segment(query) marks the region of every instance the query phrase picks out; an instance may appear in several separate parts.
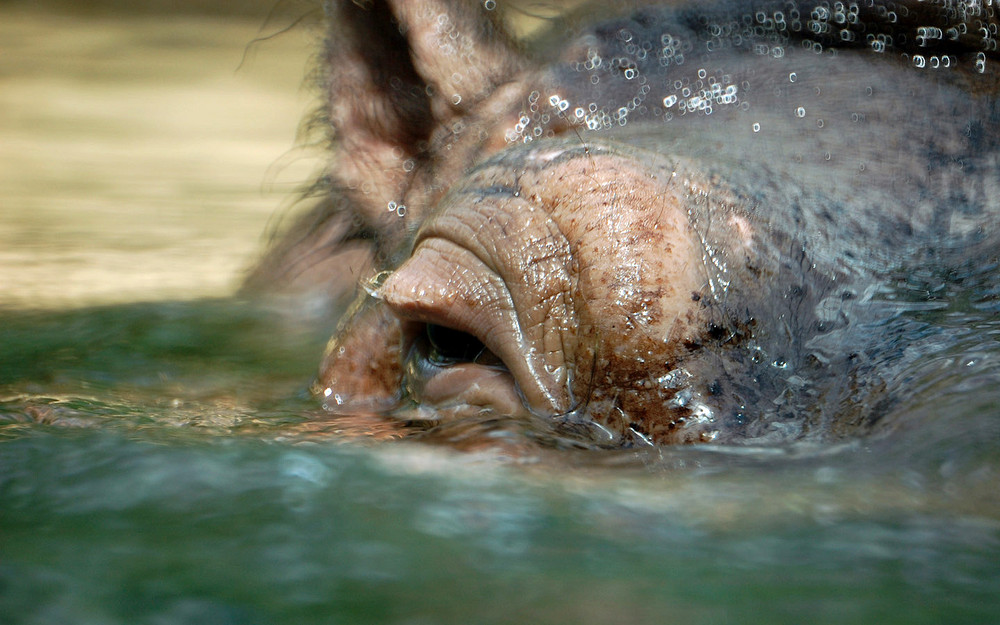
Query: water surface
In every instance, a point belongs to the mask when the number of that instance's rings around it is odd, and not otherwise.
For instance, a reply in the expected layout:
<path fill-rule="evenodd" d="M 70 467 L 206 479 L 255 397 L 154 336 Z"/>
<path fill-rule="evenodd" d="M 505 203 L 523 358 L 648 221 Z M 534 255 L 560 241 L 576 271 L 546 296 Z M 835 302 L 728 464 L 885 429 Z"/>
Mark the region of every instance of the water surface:
<path fill-rule="evenodd" d="M 322 339 L 270 311 L 230 300 L 105 307 L 50 314 L 6 314 L 0 339 L 5 349 L 0 407 L 0 545 L 0 611 L 15 623 L 82 623 L 581 622 L 792 622 L 985 623 L 1000 616 L 1000 500 L 995 492 L 1000 458 L 995 407 L 958 394 L 919 402 L 945 417 L 894 437 L 833 447 L 732 450 L 697 448 L 611 452 L 538 449 L 512 458 L 502 446 L 464 453 L 433 442 L 369 442 L 355 425 L 326 420 L 303 390 Z M 967 363 L 942 357 L 922 373 L 930 384 L 961 373 Z"/>

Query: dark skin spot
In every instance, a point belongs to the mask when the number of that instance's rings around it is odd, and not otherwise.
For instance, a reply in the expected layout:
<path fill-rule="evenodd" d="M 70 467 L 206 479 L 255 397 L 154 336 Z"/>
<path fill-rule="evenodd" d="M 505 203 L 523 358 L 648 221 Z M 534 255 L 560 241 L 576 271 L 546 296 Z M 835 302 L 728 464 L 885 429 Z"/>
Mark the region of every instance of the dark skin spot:
<path fill-rule="evenodd" d="M 728 330 L 721 326 L 720 326 L 713 323 L 709 325 L 707 336 L 710 338 L 717 341 L 726 338 L 730 334 Z"/>

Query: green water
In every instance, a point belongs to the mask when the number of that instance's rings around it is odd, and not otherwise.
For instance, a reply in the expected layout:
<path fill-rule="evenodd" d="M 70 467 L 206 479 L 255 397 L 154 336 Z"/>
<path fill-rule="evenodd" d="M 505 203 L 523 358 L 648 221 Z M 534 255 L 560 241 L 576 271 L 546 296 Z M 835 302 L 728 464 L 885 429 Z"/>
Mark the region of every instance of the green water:
<path fill-rule="evenodd" d="M 918 404 L 943 415 L 895 436 L 828 449 L 795 448 L 724 451 L 700 448 L 612 452 L 538 449 L 515 458 L 492 449 L 466 454 L 436 443 L 412 441 L 374 443 L 342 433 L 304 392 L 327 330 L 323 323 L 303 324 L 269 308 L 230 299 L 98 307 L 58 313 L 6 312 L 0 320 L 0 608 L 4 623 L 570 623 L 843 623 L 989 623 L 1000 619 L 1000 453 L 995 364 L 979 382 L 962 356 L 1000 327 L 990 316 L 962 319 L 978 331 L 920 371 L 930 389 Z M 977 356 L 997 361 L 996 343 Z"/>

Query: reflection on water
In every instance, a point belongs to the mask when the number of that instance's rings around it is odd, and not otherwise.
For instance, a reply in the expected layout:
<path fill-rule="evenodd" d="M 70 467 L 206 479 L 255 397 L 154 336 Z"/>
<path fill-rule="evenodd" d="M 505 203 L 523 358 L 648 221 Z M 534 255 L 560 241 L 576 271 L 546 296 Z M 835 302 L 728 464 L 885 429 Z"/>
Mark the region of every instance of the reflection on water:
<path fill-rule="evenodd" d="M 696 448 L 609 452 L 549 449 L 530 444 L 524 423 L 485 423 L 423 431 L 424 443 L 361 444 L 345 435 L 395 436 L 402 423 L 323 420 L 305 391 L 333 321 L 306 322 L 264 305 L 199 296 L 223 296 L 236 270 L 249 256 L 276 201 L 257 192 L 266 166 L 285 150 L 302 103 L 286 95 L 296 82 L 263 58 L 295 52 L 296 42 L 261 53 L 249 70 L 232 71 L 256 25 L 173 21 L 89 22 L 5 15 L 0 20 L 0 122 L 6 140 L 0 145 L 0 260 L 4 279 L 0 317 L 0 614 L 4 623 L 567 623 L 803 623 L 984 623 L 1000 619 L 1000 389 L 1000 324 L 992 307 L 964 302 L 962 293 L 942 294 L 934 307 L 909 306 L 914 328 L 938 327 L 938 349 L 895 382 L 920 390 L 906 400 L 913 427 L 885 437 L 828 448 L 800 447 L 732 450 Z"/>

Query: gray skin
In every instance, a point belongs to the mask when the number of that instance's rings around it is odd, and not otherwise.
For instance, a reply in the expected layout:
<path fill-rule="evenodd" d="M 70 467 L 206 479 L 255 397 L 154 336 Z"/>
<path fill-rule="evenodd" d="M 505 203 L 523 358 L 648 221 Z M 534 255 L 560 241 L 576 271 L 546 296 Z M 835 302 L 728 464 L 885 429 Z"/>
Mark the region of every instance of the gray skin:
<path fill-rule="evenodd" d="M 329 199 L 274 253 L 258 274 L 291 276 L 336 293 L 363 286 L 328 348 L 315 388 L 330 412 L 440 421 L 493 415 L 544 422 L 599 444 L 750 443 L 840 439 L 899 427 L 906 366 L 938 346 L 925 326 L 906 316 L 898 300 L 948 280 L 964 280 L 978 297 L 995 297 L 1000 212 L 997 14 L 972 2 L 727 2 L 639 8 L 566 36 L 543 36 L 548 53 L 521 53 L 483 2 L 381 0 L 332 3 L 327 58 L 328 119 L 336 138 Z"/>

